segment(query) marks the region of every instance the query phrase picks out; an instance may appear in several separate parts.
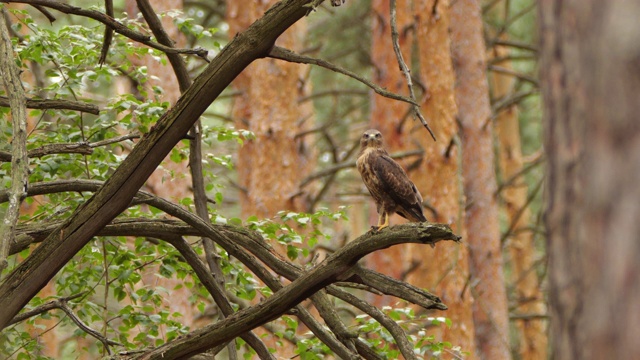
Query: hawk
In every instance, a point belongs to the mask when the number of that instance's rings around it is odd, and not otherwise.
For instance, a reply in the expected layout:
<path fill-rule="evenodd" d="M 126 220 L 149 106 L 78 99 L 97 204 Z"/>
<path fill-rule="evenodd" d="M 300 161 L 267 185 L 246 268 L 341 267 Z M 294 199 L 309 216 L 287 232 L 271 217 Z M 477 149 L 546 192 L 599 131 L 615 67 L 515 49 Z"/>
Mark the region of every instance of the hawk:
<path fill-rule="evenodd" d="M 360 141 L 361 147 L 356 163 L 363 181 L 375 201 L 379 215 L 377 227 L 378 232 L 389 225 L 389 214 L 394 212 L 413 222 L 423 222 L 427 221 L 423 213 L 421 195 L 402 167 L 390 157 L 383 145 L 381 133 L 376 129 L 366 130 Z"/>

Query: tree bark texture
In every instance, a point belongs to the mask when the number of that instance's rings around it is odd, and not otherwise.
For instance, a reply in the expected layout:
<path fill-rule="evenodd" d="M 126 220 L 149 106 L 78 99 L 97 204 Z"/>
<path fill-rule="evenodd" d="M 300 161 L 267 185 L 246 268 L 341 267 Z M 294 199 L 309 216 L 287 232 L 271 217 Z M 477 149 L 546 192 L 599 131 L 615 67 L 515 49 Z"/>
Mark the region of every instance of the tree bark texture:
<path fill-rule="evenodd" d="M 548 210 L 545 219 L 548 235 L 551 332 L 553 359 L 567 359 L 640 358 L 640 343 L 636 337 L 640 316 L 640 268 L 640 131 L 638 94 L 640 90 L 640 23 L 636 20 L 640 9 L 640 1 L 566 1 L 542 0 L 540 5 L 541 76 L 545 107 L 545 147 L 548 158 L 547 196 Z"/>
<path fill-rule="evenodd" d="M 418 161 L 406 161 L 402 163 L 409 171 L 409 175 L 420 191 L 425 201 L 435 211 L 425 208 L 425 214 L 429 221 L 446 223 L 459 231 L 464 231 L 463 195 L 460 162 L 461 151 L 457 137 L 458 128 L 455 120 L 456 108 L 454 96 L 454 73 L 451 61 L 449 33 L 449 1 L 423 0 L 415 3 L 413 8 L 405 1 L 397 1 L 397 27 L 400 34 L 399 40 L 406 61 L 417 60 L 409 64 L 413 76 L 417 78 L 416 94 L 424 115 L 434 131 L 438 141 L 434 142 L 421 124 L 408 113 L 410 107 L 406 104 L 380 97 L 373 98 L 371 126 L 383 131 L 389 151 L 424 150 L 424 156 Z M 410 243 L 376 253 L 367 258 L 369 264 L 400 279 L 405 279 L 413 285 L 433 291 L 446 300 L 448 310 L 444 315 L 452 320 L 453 327 L 434 330 L 438 339 L 449 342 L 473 353 L 475 349 L 471 291 L 465 290 L 469 273 L 467 247 L 450 244 L 439 247 L 432 252 L 425 252 Z M 389 1 L 383 0 L 372 3 L 377 14 L 374 18 L 372 55 L 375 66 L 374 82 L 396 93 L 407 93 L 407 86 L 391 48 Z M 395 215 L 391 221 L 398 222 L 405 221 Z"/>
<path fill-rule="evenodd" d="M 517 105 L 514 104 L 497 113 L 495 121 L 496 138 L 498 143 L 500 172 L 504 181 L 511 181 L 500 193 L 504 210 L 509 224 L 510 235 L 507 241 L 511 265 L 511 278 L 515 292 L 513 296 L 515 314 L 546 314 L 545 298 L 541 290 L 540 280 L 535 270 L 536 258 L 536 250 L 533 230 L 529 228 L 532 220 L 528 202 L 528 186 L 522 173 L 523 165 L 523 158 Z M 530 319 L 515 319 L 515 325 L 518 332 L 517 340 L 518 344 L 517 352 L 522 360 L 547 359 L 547 320 L 538 318 Z M 491 76 L 492 94 L 496 98 L 506 97 L 513 93 L 514 80 L 512 76 L 495 72 Z M 507 56 L 509 52 L 505 47 L 494 47 L 493 57 L 497 58 Z M 498 65 L 510 69 L 512 64 L 509 60 L 505 60 Z"/>
<path fill-rule="evenodd" d="M 495 195 L 497 189 L 494 162 L 492 127 L 490 123 L 491 112 L 486 71 L 485 47 L 480 2 L 476 0 L 460 0 L 452 3 L 451 10 L 451 30 L 453 59 L 457 77 L 455 91 L 462 136 L 464 188 L 467 197 L 466 216 L 466 232 L 469 246 L 471 273 L 471 290 L 474 297 L 473 312 L 478 353 L 482 359 L 510 359 L 508 312 L 498 218 L 498 207 Z"/>
<path fill-rule="evenodd" d="M 283 0 L 265 13 L 263 17 L 229 43 L 194 82 L 177 102 L 141 140 L 101 189 L 90 199 L 78 208 L 65 224 L 51 234 L 26 260 L 10 273 L 0 287 L 0 309 L 0 328 L 4 328 L 8 322 L 53 276 L 63 265 L 101 229 L 126 208 L 136 192 L 161 161 L 185 134 L 209 105 L 236 76 L 255 59 L 266 55 L 278 36 L 307 13 L 310 0 Z"/>
<path fill-rule="evenodd" d="M 464 195 L 462 186 L 461 149 L 458 134 L 459 129 L 456 120 L 457 110 L 454 95 L 455 76 L 451 56 L 449 31 L 450 19 L 450 1 L 421 0 L 418 4 L 417 13 L 417 46 L 419 67 L 414 70 L 422 85 L 426 87 L 426 96 L 421 99 L 421 110 L 435 133 L 437 139 L 435 143 L 417 122 L 411 119 L 406 120 L 416 129 L 412 133 L 410 144 L 416 142 L 425 152 L 424 157 L 415 170 L 413 179 L 420 190 L 425 201 L 434 211 L 425 207 L 425 214 L 430 221 L 446 223 L 458 231 L 466 242 L 464 211 Z M 473 299 L 468 287 L 469 269 L 468 250 L 466 246 L 440 246 L 431 253 L 426 253 L 409 244 L 409 251 L 414 261 L 421 260 L 417 269 L 409 274 L 406 280 L 417 286 L 429 289 L 447 301 L 448 310 L 445 316 L 451 319 L 453 324 L 451 328 L 442 328 L 441 338 L 472 353 L 467 359 L 477 358 L 474 353 L 475 346 L 472 307 Z"/>
<path fill-rule="evenodd" d="M 233 117 L 237 128 L 247 129 L 255 133 L 255 138 L 247 141 L 240 149 L 237 163 L 239 182 L 242 189 L 240 196 L 243 216 L 255 215 L 261 218 L 273 216 L 281 210 L 302 211 L 307 210 L 305 193 L 300 193 L 300 181 L 309 174 L 314 163 L 314 153 L 309 144 L 308 136 L 296 138 L 296 134 L 311 127 L 313 119 L 311 115 L 312 108 L 296 101 L 301 97 L 306 95 L 309 90 L 304 74 L 308 69 L 308 65 L 297 64 L 271 58 L 267 58 L 253 63 L 233 81 L 233 87 L 241 93 L 234 98 Z M 268 8 L 275 0 L 259 2 L 251 0 L 229 2 L 227 6 L 227 21 L 230 27 L 229 33 L 233 35 L 244 30 Z M 305 24 L 302 20 L 278 38 L 276 45 L 296 51 L 301 48 L 306 30 Z"/>

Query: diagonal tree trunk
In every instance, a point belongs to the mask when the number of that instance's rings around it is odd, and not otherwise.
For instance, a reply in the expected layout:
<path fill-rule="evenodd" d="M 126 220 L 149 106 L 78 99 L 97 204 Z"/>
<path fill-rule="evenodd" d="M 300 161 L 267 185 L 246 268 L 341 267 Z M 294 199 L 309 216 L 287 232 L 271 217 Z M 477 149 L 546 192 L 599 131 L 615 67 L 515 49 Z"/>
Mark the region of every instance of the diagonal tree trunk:
<path fill-rule="evenodd" d="M 61 267 L 101 229 L 126 208 L 137 191 L 162 160 L 191 127 L 208 106 L 237 75 L 254 60 L 266 55 L 277 38 L 288 28 L 308 13 L 310 0 L 283 0 L 245 31 L 229 43 L 185 92 L 175 105 L 162 117 L 151 131 L 143 137 L 131 153 L 115 171 L 110 179 L 59 228 L 50 235 L 28 258 L 6 277 L 0 286 L 0 329 L 4 327 L 22 308 L 53 276 Z"/>

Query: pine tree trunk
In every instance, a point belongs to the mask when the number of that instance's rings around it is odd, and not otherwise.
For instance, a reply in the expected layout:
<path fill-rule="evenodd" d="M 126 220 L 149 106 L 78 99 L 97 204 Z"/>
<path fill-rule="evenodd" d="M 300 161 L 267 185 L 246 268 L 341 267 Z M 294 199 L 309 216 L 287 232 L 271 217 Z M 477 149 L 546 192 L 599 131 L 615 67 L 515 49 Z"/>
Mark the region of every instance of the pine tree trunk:
<path fill-rule="evenodd" d="M 308 146 L 306 137 L 297 138 L 296 134 L 312 126 L 308 116 L 311 109 L 298 104 L 297 99 L 309 91 L 302 78 L 305 66 L 267 58 L 253 63 L 234 80 L 233 87 L 242 93 L 235 98 L 233 113 L 237 128 L 250 129 L 255 135 L 255 139 L 248 141 L 241 147 L 237 165 L 240 185 L 243 190 L 241 194 L 241 205 L 244 216 L 255 215 L 259 217 L 272 217 L 280 210 L 307 211 L 307 202 L 306 193 L 300 193 L 299 183 L 310 171 L 314 163 L 312 150 Z M 227 7 L 227 18 L 230 28 L 229 33 L 233 35 L 242 31 L 263 14 L 274 1 L 259 2 L 247 0 L 230 2 Z M 300 21 L 278 38 L 277 45 L 296 51 L 300 49 L 305 31 L 304 21 Z"/>
<path fill-rule="evenodd" d="M 426 152 L 417 164 L 413 158 L 402 163 L 409 171 L 409 176 L 419 189 L 425 200 L 435 211 L 424 208 L 425 214 L 429 221 L 447 223 L 464 238 L 463 198 L 461 182 L 460 155 L 461 150 L 456 140 L 458 129 L 455 119 L 456 107 L 454 100 L 454 75 L 451 63 L 449 32 L 449 1 L 422 0 L 411 8 L 407 2 L 397 1 L 397 25 L 404 57 L 420 84 L 427 87 L 428 97 L 416 86 L 418 100 L 422 102 L 421 108 L 435 133 L 438 141 L 434 142 L 422 125 L 407 112 L 409 108 L 406 104 L 376 96 L 373 100 L 372 126 L 382 131 L 390 151 L 406 151 L 421 148 Z M 440 296 L 449 308 L 446 312 L 436 315 L 450 318 L 453 324 L 451 328 L 440 328 L 435 331 L 437 340 L 448 341 L 466 351 L 472 352 L 468 359 L 475 358 L 474 328 L 471 309 L 472 299 L 467 287 L 467 280 L 469 276 L 467 247 L 455 244 L 447 244 L 433 249 L 410 245 L 397 246 L 368 257 L 370 264 L 395 277 L 402 278 L 415 285 L 429 290 Z M 398 63 L 393 52 L 390 34 L 388 1 L 374 1 L 375 19 L 384 22 L 374 23 L 373 32 L 373 58 L 377 71 L 373 81 L 391 91 L 407 94 L 406 80 L 398 68 Z M 395 224 L 404 220 L 395 215 L 392 220 Z M 379 253 L 383 253 L 382 258 L 376 257 Z M 413 57 L 417 62 L 409 63 Z"/>
<path fill-rule="evenodd" d="M 491 112 L 486 74 L 486 65 L 481 8 L 478 0 L 459 0 L 452 3 L 451 10 L 451 23 L 452 51 L 456 73 L 456 100 L 462 133 L 464 187 L 467 198 L 466 216 L 467 236 L 470 251 L 471 281 L 471 290 L 474 296 L 473 311 L 478 352 L 482 359 L 511 359 L 509 344 L 509 330 L 507 301 L 503 270 L 498 217 L 498 208 L 495 196 L 497 186 L 495 176 L 492 127 L 490 123 Z"/>
<path fill-rule="evenodd" d="M 500 194 L 508 221 L 510 232 L 508 247 L 512 269 L 511 275 L 514 291 L 515 313 L 525 315 L 538 315 L 546 313 L 545 301 L 538 276 L 534 268 L 536 263 L 534 236 L 533 230 L 529 228 L 532 220 L 528 202 L 528 187 L 522 174 L 523 160 L 517 105 L 513 104 L 496 114 L 495 124 L 496 136 L 498 142 L 500 171 L 504 181 L 510 181 Z M 521 360 L 547 359 L 546 320 L 537 318 L 531 319 L 523 318 L 514 321 L 518 332 L 518 354 Z M 493 96 L 498 99 L 509 96 L 513 91 L 514 77 L 494 72 L 491 76 Z M 498 58 L 509 55 L 505 47 L 495 47 L 493 57 Z M 509 70 L 512 64 L 508 59 L 498 65 Z"/>
<path fill-rule="evenodd" d="M 640 1 L 564 1 L 544 0 L 540 3 L 541 77 L 545 106 L 545 147 L 548 158 L 547 193 L 548 209 L 546 219 L 549 259 L 549 292 L 553 357 L 557 359 L 640 359 L 640 343 L 636 337 L 640 317 L 640 220 L 640 128 L 639 115 L 640 69 L 640 24 L 637 20 Z"/>

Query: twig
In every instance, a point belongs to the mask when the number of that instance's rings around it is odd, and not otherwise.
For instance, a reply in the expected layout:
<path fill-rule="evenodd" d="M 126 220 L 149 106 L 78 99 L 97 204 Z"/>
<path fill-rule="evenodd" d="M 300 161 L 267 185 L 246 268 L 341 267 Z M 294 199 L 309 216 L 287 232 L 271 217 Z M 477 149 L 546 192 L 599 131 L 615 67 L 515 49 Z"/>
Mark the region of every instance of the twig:
<path fill-rule="evenodd" d="M 79 317 L 78 318 L 68 304 L 69 301 L 85 295 L 85 293 L 83 292 L 68 297 L 55 299 L 37 307 L 29 311 L 16 316 L 10 321 L 8 325 L 16 324 L 29 318 L 49 311 L 53 309 L 59 309 L 65 312 L 65 313 L 78 327 L 91 336 L 102 342 L 108 353 L 111 354 L 109 346 L 123 346 L 123 345 L 115 341 L 106 338 L 83 322 Z"/>
<path fill-rule="evenodd" d="M 516 92 L 518 93 L 509 94 L 501 98 L 495 100 L 492 105 L 492 112 L 495 116 L 504 109 L 509 107 L 520 102 L 524 99 L 532 95 L 538 94 L 539 91 L 536 89 L 533 90 Z"/>
<path fill-rule="evenodd" d="M 104 34 L 103 43 L 98 63 L 101 67 L 106 60 L 108 53 L 109 48 L 111 44 L 113 36 L 113 29 L 106 25 Z M 114 18 L 114 11 L 113 0 L 105 0 L 105 11 L 107 16 Z"/>
<path fill-rule="evenodd" d="M 388 91 L 373 83 L 363 77 L 324 60 L 297 54 L 287 49 L 276 46 L 274 46 L 269 54 L 269 57 L 297 63 L 310 64 L 316 65 L 342 74 L 350 77 L 364 84 L 373 90 L 378 94 L 385 97 L 406 102 L 415 106 L 417 106 L 417 102 L 413 99 Z"/>
<path fill-rule="evenodd" d="M 547 314 L 510 314 L 509 317 L 510 320 L 547 320 L 551 317 Z"/>
<path fill-rule="evenodd" d="M 489 65 L 488 69 L 495 72 L 513 76 L 517 78 L 526 82 L 528 82 L 536 86 L 537 87 L 539 87 L 539 83 L 538 80 L 531 76 L 524 74 L 518 72 L 511 69 L 506 68 L 495 65 Z"/>
<path fill-rule="evenodd" d="M 25 92 L 20 79 L 19 71 L 14 60 L 12 43 L 4 16 L 0 20 L 0 66 L 2 70 L 4 87 L 10 98 L 11 114 L 13 131 L 12 136 L 11 186 L 9 194 L 9 205 L 3 218 L 2 229 L 2 235 L 0 235 L 0 278 L 2 271 L 9 265 L 7 260 L 10 247 L 14 239 L 14 230 L 18 221 L 22 201 L 25 197 L 28 186 L 29 167 L 26 145 L 27 137 L 26 114 L 26 99 Z"/>
<path fill-rule="evenodd" d="M 529 51 L 536 53 L 539 52 L 537 48 L 529 44 L 512 40 L 498 39 L 491 44 L 489 45 L 493 46 L 497 45 L 501 45 L 509 47 L 513 47 Z"/>
<path fill-rule="evenodd" d="M 391 35 L 394 51 L 396 55 L 399 66 L 406 79 L 411 99 L 413 100 L 412 107 L 415 114 L 423 125 L 428 131 L 434 141 L 436 141 L 436 137 L 423 116 L 417 103 L 413 87 L 410 71 L 403 58 L 399 43 L 399 35 L 396 22 L 396 0 L 390 0 L 390 13 Z"/>
<path fill-rule="evenodd" d="M 544 156 L 541 156 L 536 158 L 528 164 L 520 169 L 519 171 L 512 175 L 507 179 L 500 183 L 496 191 L 495 196 L 499 195 L 503 190 L 505 188 L 511 186 L 518 179 L 536 166 L 540 164 L 545 159 Z"/>
<path fill-rule="evenodd" d="M 305 186 L 312 181 L 319 178 L 331 175 L 335 173 L 340 170 L 348 168 L 355 168 L 356 164 L 354 160 L 341 163 L 337 164 L 308 176 L 301 182 L 300 187 L 304 187 Z M 422 155 L 424 154 L 424 150 L 418 149 L 420 150 L 414 150 L 403 152 L 395 153 L 390 156 L 394 159 L 401 159 L 406 157 Z"/>
<path fill-rule="evenodd" d="M 520 208 L 511 221 L 510 225 L 506 232 L 502 235 L 500 240 L 503 245 L 505 241 L 511 234 L 514 230 L 517 223 L 524 212 L 535 198 L 542 187 L 543 182 L 544 184 L 544 179 L 541 179 L 526 200 L 522 207 Z"/>
<path fill-rule="evenodd" d="M 63 310 L 70 319 L 80 328 L 85 332 L 91 336 L 102 342 L 105 348 L 110 355 L 111 351 L 108 345 L 122 346 L 124 345 L 108 339 L 104 337 L 98 332 L 87 325 L 79 318 L 75 314 L 71 308 L 68 305 L 66 301 L 60 299 L 56 300 L 59 309 Z"/>

